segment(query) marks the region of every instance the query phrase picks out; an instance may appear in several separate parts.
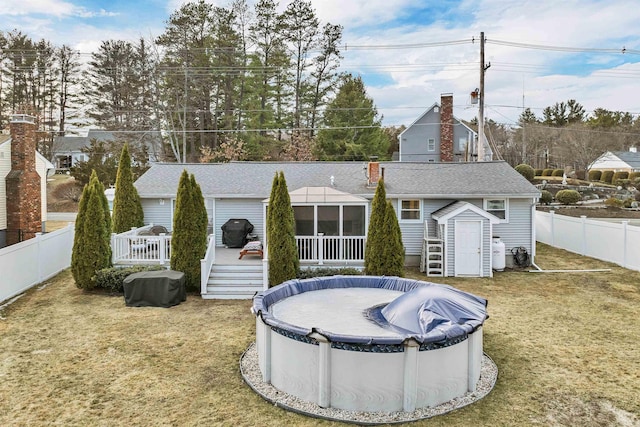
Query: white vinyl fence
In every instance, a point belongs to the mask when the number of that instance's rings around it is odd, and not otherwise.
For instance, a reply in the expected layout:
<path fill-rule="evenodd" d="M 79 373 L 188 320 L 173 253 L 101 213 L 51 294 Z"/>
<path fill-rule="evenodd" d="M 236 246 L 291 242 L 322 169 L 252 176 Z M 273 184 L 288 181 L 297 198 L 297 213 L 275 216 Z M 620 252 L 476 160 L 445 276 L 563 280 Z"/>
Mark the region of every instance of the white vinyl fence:
<path fill-rule="evenodd" d="M 552 212 L 546 212 L 536 211 L 535 219 L 536 235 L 536 241 L 582 255 L 614 263 L 629 269 L 640 271 L 640 227 L 630 225 L 625 221 L 621 223 L 614 223 L 590 219 L 583 216 L 579 218 L 557 215 Z"/>
<path fill-rule="evenodd" d="M 70 266 L 74 234 L 74 226 L 71 224 L 66 227 L 53 232 L 44 234 L 38 233 L 35 238 L 31 239 L 0 249 L 0 302 L 4 301 L 23 292 L 31 287 L 52 277 Z"/>

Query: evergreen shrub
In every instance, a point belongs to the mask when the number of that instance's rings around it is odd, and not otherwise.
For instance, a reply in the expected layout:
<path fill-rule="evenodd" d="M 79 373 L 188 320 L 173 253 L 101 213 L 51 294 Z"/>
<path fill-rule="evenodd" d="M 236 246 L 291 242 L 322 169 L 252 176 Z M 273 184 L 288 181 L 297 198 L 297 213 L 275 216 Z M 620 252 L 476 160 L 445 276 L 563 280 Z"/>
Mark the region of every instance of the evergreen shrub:
<path fill-rule="evenodd" d="M 115 195 L 113 203 L 113 231 L 116 233 L 121 233 L 129 230 L 133 227 L 137 228 L 144 225 L 144 215 L 139 195 L 133 183 L 133 175 L 131 167 L 131 159 L 128 149 L 128 144 L 125 144 L 122 150 L 118 166 L 115 188 Z"/>
<path fill-rule="evenodd" d="M 542 176 L 552 176 L 553 170 L 554 169 L 544 169 L 542 172 Z"/>
<path fill-rule="evenodd" d="M 615 197 L 610 197 L 605 200 L 604 203 L 607 206 L 620 208 L 623 207 L 624 201 Z"/>
<path fill-rule="evenodd" d="M 565 189 L 566 190 L 561 190 L 557 192 L 555 197 L 557 201 L 563 204 L 568 205 L 576 204 L 578 201 L 583 200 L 579 192 L 575 190 Z"/>
<path fill-rule="evenodd" d="M 564 173 L 564 170 L 562 169 L 554 169 L 552 172 L 552 176 L 557 177 L 563 177 Z"/>
<path fill-rule="evenodd" d="M 612 184 L 617 185 L 622 185 L 617 181 L 621 180 L 628 179 L 629 173 L 626 171 L 618 171 L 613 174 L 611 181 Z"/>
<path fill-rule="evenodd" d="M 276 173 L 273 182 L 267 214 L 267 239 L 269 259 L 269 286 L 275 286 L 288 280 L 295 278 L 299 269 L 299 261 L 295 235 L 295 223 L 294 212 L 291 204 L 284 173 L 280 170 L 280 174 Z"/>
<path fill-rule="evenodd" d="M 602 171 L 600 170 L 589 170 L 588 175 L 589 181 L 600 181 L 602 175 Z"/>
<path fill-rule="evenodd" d="M 543 170 L 544 169 L 535 169 L 535 176 L 542 176 Z"/>
<path fill-rule="evenodd" d="M 552 193 L 547 190 L 542 190 L 541 192 L 540 203 L 547 205 L 548 205 L 553 201 L 553 197 Z"/>
<path fill-rule="evenodd" d="M 144 271 L 153 271 L 164 270 L 165 267 L 158 265 L 138 265 L 124 268 L 113 267 L 98 270 L 95 275 L 95 282 L 96 288 L 99 288 L 107 290 L 111 292 L 119 293 L 123 293 L 123 283 L 128 275 Z"/>
<path fill-rule="evenodd" d="M 535 176 L 535 171 L 530 165 L 524 164 L 520 164 L 515 167 L 515 170 L 518 172 L 529 181 L 533 180 Z"/>
<path fill-rule="evenodd" d="M 613 171 L 607 170 L 608 171 L 603 171 L 603 172 L 601 176 L 601 181 L 605 183 L 612 184 L 612 180 L 614 173 Z"/>
<path fill-rule="evenodd" d="M 633 183 L 636 178 L 640 178 L 640 172 L 630 172 L 628 178 L 629 179 L 630 179 Z"/>
<path fill-rule="evenodd" d="M 300 269 L 298 272 L 296 277 L 299 279 L 304 279 L 316 277 L 321 277 L 339 275 L 362 275 L 363 271 L 355 268 L 347 267 L 342 268 L 314 268 Z"/>

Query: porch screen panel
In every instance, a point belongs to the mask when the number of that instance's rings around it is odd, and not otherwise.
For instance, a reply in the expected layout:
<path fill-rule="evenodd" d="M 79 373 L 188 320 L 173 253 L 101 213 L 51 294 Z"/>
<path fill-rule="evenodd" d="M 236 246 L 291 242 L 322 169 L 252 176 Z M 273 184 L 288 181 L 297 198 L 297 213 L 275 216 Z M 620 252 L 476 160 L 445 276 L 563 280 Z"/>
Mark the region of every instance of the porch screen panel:
<path fill-rule="evenodd" d="M 293 206 L 296 226 L 295 234 L 299 236 L 314 236 L 314 206 Z"/>
<path fill-rule="evenodd" d="M 324 258 L 330 260 L 341 259 L 340 248 L 340 240 L 331 237 L 340 235 L 340 206 L 317 206 L 318 224 L 318 233 L 324 233 L 324 237 L 322 244 Z"/>
<path fill-rule="evenodd" d="M 343 206 L 343 236 L 363 236 L 366 234 L 365 229 L 365 206 Z"/>
<path fill-rule="evenodd" d="M 338 236 L 340 224 L 339 223 L 339 206 L 318 206 L 318 233 L 324 233 L 325 236 Z"/>
<path fill-rule="evenodd" d="M 342 242 L 342 258 L 348 260 L 360 260 L 364 259 L 364 238 L 359 236 L 366 236 L 365 223 L 365 206 L 343 206 L 343 233 L 344 239 Z"/>

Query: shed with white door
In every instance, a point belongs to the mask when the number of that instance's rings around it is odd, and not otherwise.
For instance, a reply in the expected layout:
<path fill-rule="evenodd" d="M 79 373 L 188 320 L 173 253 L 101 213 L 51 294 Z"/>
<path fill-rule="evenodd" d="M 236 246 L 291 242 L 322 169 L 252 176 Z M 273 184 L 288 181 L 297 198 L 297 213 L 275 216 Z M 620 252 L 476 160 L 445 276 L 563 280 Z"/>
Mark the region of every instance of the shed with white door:
<path fill-rule="evenodd" d="M 468 202 L 458 201 L 446 206 L 435 212 L 430 216 L 437 222 L 439 231 L 444 241 L 445 276 L 459 276 L 492 277 L 493 273 L 492 266 L 492 245 L 493 225 L 499 223 L 500 219 L 488 212 Z"/>

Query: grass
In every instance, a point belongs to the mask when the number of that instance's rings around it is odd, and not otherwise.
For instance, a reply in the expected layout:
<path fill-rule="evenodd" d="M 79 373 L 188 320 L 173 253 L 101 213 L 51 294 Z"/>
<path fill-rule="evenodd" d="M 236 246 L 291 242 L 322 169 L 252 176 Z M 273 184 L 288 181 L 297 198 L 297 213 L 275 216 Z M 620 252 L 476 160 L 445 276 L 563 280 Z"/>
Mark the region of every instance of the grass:
<path fill-rule="evenodd" d="M 0 310 L 0 425 L 175 425 L 290 426 L 341 425 L 287 412 L 263 401 L 243 383 L 237 364 L 241 354 L 254 339 L 255 320 L 249 311 L 250 301 L 206 301 L 190 295 L 186 302 L 171 308 L 126 308 L 122 297 L 86 293 L 76 288 L 68 270 Z M 495 389 L 483 400 L 453 413 L 412 424 L 418 426 L 468 426 L 579 425 L 583 426 L 636 425 L 640 420 L 640 323 L 637 316 L 640 305 L 640 274 L 539 244 L 537 262 L 543 269 L 578 269 L 611 268 L 611 272 L 589 273 L 553 273 L 503 272 L 490 279 L 435 279 L 488 298 L 490 317 L 485 324 L 485 350 L 497 364 L 500 372 Z M 407 275 L 425 279 L 424 275 L 410 270 Z"/>

